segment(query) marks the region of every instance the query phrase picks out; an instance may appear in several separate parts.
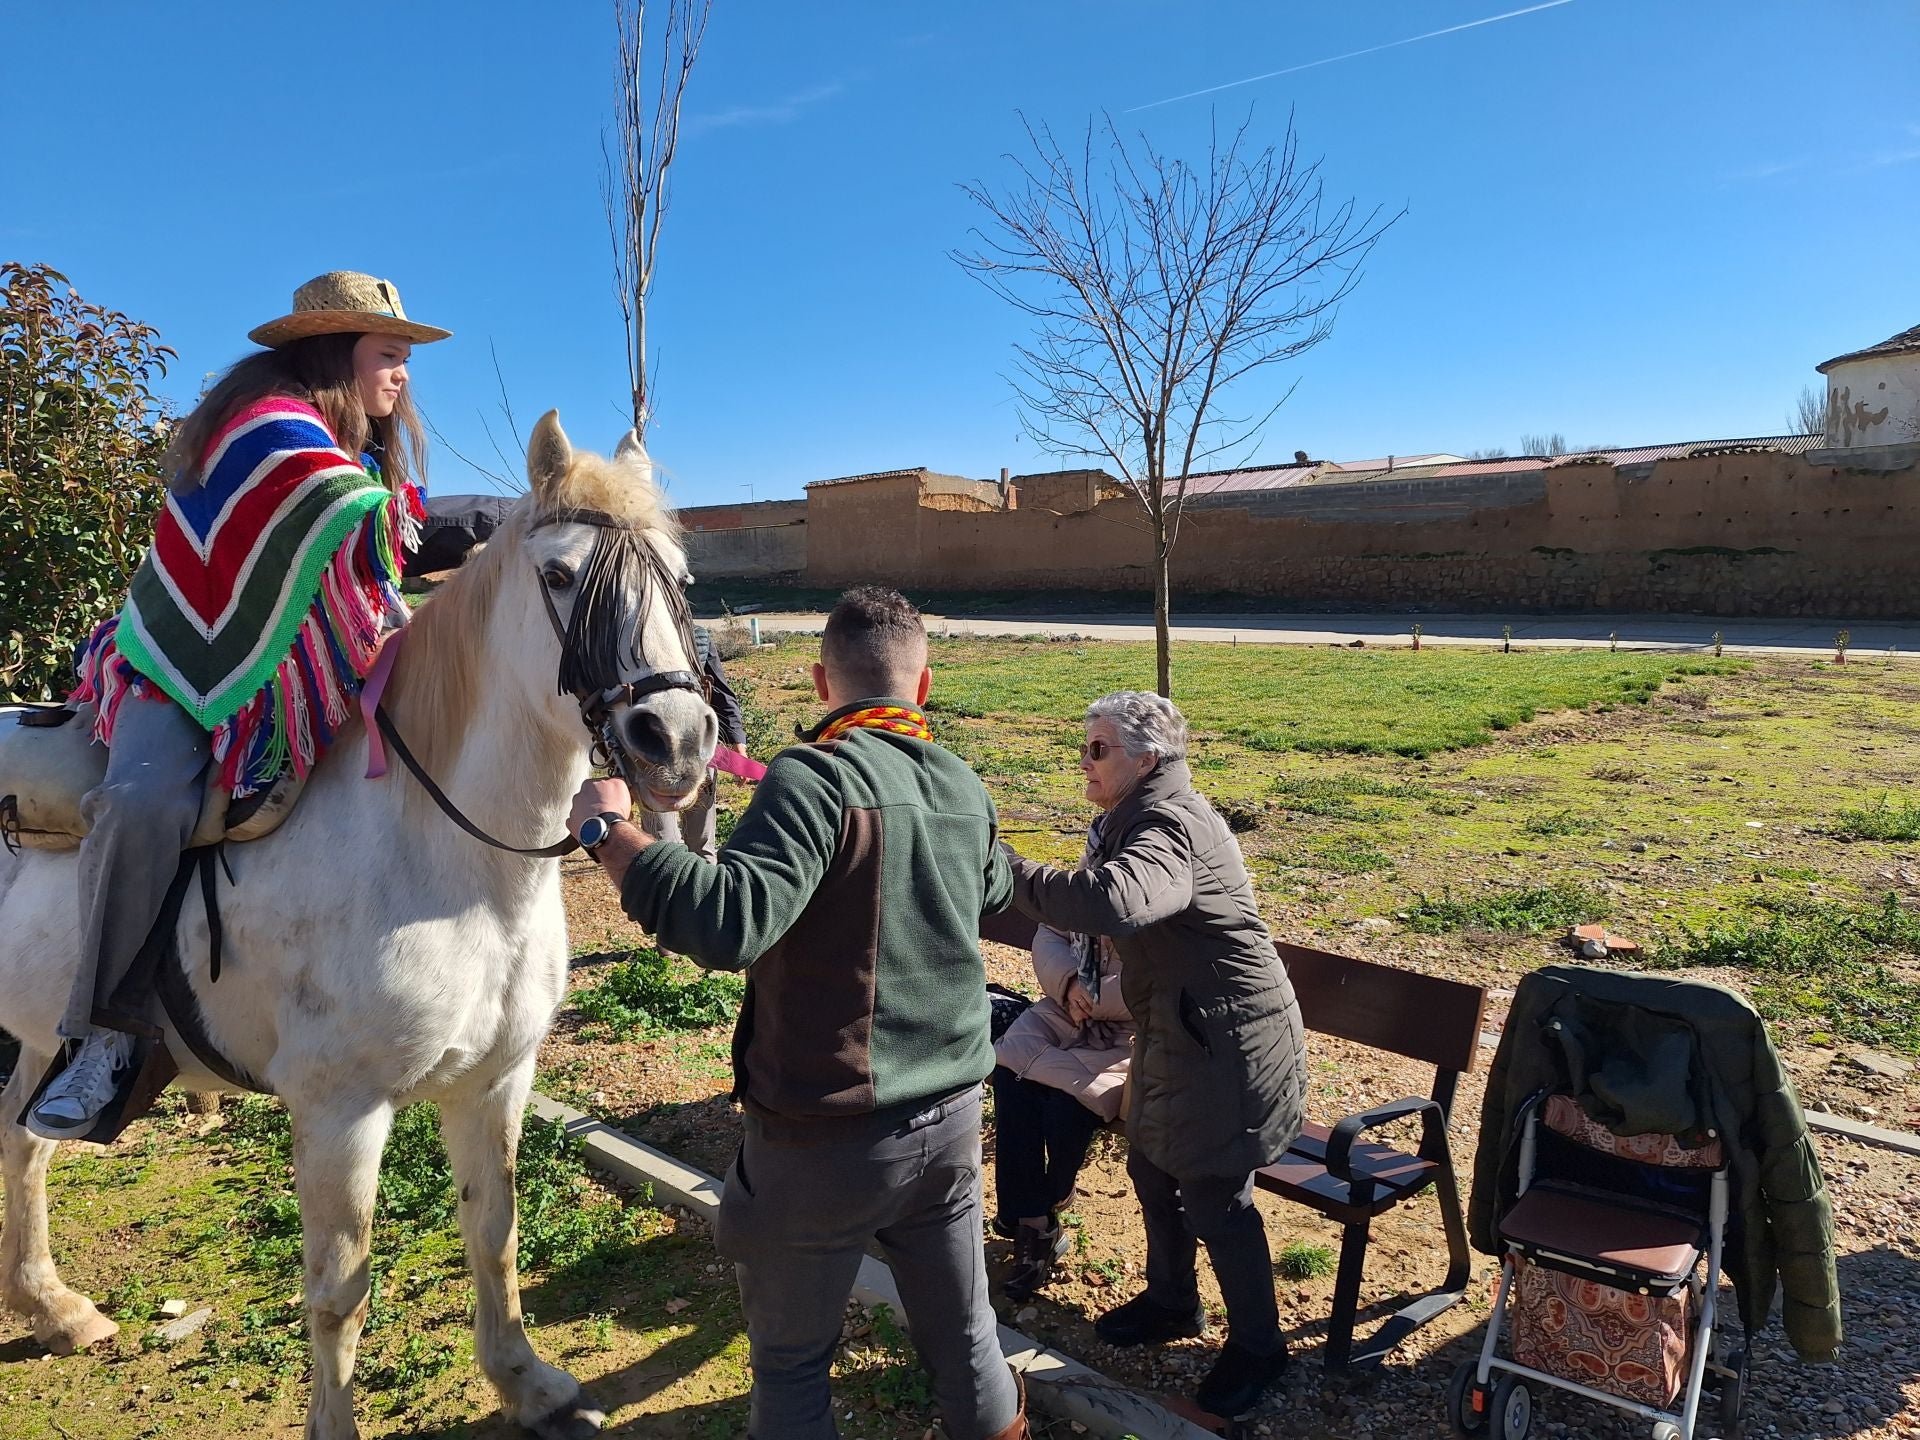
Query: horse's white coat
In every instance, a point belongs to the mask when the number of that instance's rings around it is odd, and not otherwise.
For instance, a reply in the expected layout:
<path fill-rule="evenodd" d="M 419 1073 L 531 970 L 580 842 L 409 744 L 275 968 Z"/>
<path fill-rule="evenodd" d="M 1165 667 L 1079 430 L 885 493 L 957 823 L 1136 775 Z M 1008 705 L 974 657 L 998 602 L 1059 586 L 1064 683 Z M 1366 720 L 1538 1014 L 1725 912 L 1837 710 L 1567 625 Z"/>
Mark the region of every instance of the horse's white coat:
<path fill-rule="evenodd" d="M 182 917 L 181 946 L 213 1039 L 230 1059 L 271 1086 L 292 1112 L 314 1377 L 306 1434 L 321 1440 L 355 1436 L 351 1372 L 369 1297 L 368 1246 L 379 1159 L 394 1110 L 416 1099 L 436 1100 L 460 1198 L 459 1217 L 476 1286 L 476 1356 L 513 1419 L 550 1435 L 578 1435 L 599 1428 L 574 1379 L 536 1357 L 523 1330 L 517 1284 L 513 1159 L 537 1050 L 566 987 L 567 949 L 557 862 L 500 854 L 460 832 L 435 809 L 396 761 L 383 781 L 366 782 L 366 739 L 356 722 L 342 735 L 293 814 L 273 836 L 228 850 L 235 884 L 220 883 L 226 954 L 220 982 L 208 983 L 206 921 L 195 890 Z M 529 452 L 530 491 L 494 540 L 431 604 L 456 606 L 492 567 L 490 603 L 473 608 L 474 630 L 443 626 L 411 635 L 399 666 L 417 678 L 448 662 L 452 645 L 477 646 L 486 659 L 465 732 L 435 778 L 480 827 L 513 845 L 541 846 L 561 836 L 571 796 L 586 773 L 588 739 L 573 698 L 554 693 L 559 648 L 538 590 L 543 573 L 580 568 L 596 532 L 572 523 L 528 532 L 533 511 L 570 503 L 573 466 L 590 466 L 603 503 L 610 469 L 625 468 L 639 515 L 659 512 L 644 454 L 624 441 L 616 464 L 572 453 L 552 414 L 537 427 Z M 27 1317 L 41 1343 L 62 1354 L 109 1337 L 117 1327 L 58 1278 L 47 1245 L 45 1175 L 53 1147 L 17 1124 L 27 1094 L 51 1061 L 77 940 L 75 856 L 33 851 L 0 859 L 0 1025 L 23 1042 L 19 1066 L 0 1103 L 6 1210 L 0 1238 L 0 1301 Z M 681 691 L 648 698 L 683 754 L 677 778 L 691 785 L 712 752 L 713 717 L 699 698 Z M 650 606 L 640 652 L 656 668 L 690 668 L 679 634 Z M 676 576 L 685 564 L 666 524 L 649 533 Z M 175 1040 L 189 1089 L 220 1088 Z M 392 713 L 407 734 L 406 687 L 398 687 Z"/>

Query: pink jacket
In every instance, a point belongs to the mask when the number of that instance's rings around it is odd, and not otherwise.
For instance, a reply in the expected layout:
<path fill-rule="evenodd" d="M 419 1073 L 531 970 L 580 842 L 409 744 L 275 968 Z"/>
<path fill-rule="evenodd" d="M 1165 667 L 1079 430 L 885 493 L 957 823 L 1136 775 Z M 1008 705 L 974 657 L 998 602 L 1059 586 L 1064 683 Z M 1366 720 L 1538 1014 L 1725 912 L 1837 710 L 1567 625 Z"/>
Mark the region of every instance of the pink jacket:
<path fill-rule="evenodd" d="M 1041 924 L 1036 933 L 1033 948 L 1034 971 L 1045 994 L 1015 1020 L 995 1046 L 997 1062 L 1019 1076 L 1069 1093 L 1108 1123 L 1119 1117 L 1131 1056 L 1133 1025 L 1121 994 L 1120 965 L 1109 943 L 1102 941 L 1102 979 L 1093 1019 L 1078 1027 L 1069 1018 L 1061 1000 L 1077 971 L 1072 942 L 1065 933 Z"/>

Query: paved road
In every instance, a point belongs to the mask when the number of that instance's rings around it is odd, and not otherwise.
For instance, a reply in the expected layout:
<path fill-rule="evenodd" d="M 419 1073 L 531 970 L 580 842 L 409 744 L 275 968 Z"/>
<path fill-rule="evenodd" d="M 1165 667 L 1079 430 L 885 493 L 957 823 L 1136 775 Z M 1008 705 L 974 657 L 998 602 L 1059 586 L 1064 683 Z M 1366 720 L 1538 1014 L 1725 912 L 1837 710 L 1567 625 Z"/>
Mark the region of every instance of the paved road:
<path fill-rule="evenodd" d="M 1503 627 L 1511 625 L 1513 642 L 1528 648 L 1603 648 L 1617 635 L 1619 649 L 1706 652 L 1715 632 L 1721 632 L 1727 654 L 1832 655 L 1836 625 L 1830 621 L 1655 615 L 1540 616 L 1536 615 L 1206 614 L 1181 622 L 1176 612 L 1175 639 L 1204 642 L 1315 645 L 1364 643 L 1401 648 L 1411 643 L 1409 627 L 1416 619 L 1423 629 L 1423 645 L 1482 646 L 1501 644 Z M 1154 631 L 1150 614 L 1069 614 L 943 617 L 930 613 L 925 617 L 932 633 L 981 636 L 1070 635 L 1119 640 L 1151 640 Z M 1856 655 L 1882 657 L 1889 651 L 1920 656 L 1920 622 L 1893 621 L 1851 626 L 1851 648 Z M 818 612 L 768 612 L 751 615 L 764 634 L 784 632 L 819 633 L 826 615 Z"/>

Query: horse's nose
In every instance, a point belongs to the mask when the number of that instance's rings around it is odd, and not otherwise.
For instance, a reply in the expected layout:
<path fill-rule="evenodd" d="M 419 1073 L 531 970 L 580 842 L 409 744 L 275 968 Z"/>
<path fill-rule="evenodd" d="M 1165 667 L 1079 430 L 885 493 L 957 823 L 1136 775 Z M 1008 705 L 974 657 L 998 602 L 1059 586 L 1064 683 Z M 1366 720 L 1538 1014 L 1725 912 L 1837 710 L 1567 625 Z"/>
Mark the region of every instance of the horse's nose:
<path fill-rule="evenodd" d="M 636 706 L 629 710 L 625 723 L 625 741 L 629 752 L 648 766 L 665 767 L 675 759 L 672 733 L 663 717 L 648 708 Z"/>

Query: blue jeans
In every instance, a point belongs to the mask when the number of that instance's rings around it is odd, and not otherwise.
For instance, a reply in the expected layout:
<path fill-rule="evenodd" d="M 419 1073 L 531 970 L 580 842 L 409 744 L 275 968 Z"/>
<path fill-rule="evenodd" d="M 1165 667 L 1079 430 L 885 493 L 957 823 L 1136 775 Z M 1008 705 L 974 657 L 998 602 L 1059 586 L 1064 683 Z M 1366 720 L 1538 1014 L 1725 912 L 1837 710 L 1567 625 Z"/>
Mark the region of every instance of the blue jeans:
<path fill-rule="evenodd" d="M 901 1117 L 891 1116 L 873 1123 L 785 1121 L 748 1111 L 742 1148 L 728 1174 L 715 1234 L 718 1251 L 734 1263 L 748 1330 L 753 1377 L 749 1429 L 752 1440 L 836 1440 L 828 1375 L 854 1280 L 869 1241 L 878 1241 L 898 1284 L 908 1330 L 929 1373 L 951 1440 L 982 1440 L 1010 1426 L 1019 1408 L 1015 1383 L 1000 1351 L 984 1266 L 981 1184 L 980 1097 L 977 1087 Z"/>

